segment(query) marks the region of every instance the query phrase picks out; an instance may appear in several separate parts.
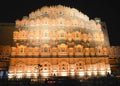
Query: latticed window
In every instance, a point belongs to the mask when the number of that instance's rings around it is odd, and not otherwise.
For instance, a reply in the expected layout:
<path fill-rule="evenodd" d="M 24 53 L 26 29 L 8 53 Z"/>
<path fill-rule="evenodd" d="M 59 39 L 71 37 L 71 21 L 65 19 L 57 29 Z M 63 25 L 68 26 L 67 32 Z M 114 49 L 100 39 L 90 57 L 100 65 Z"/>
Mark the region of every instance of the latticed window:
<path fill-rule="evenodd" d="M 46 66 L 47 66 L 47 64 L 43 65 Z"/>
<path fill-rule="evenodd" d="M 77 49 L 77 52 L 81 52 L 81 48 L 79 46 Z"/>
<path fill-rule="evenodd" d="M 65 48 L 61 48 L 61 52 L 65 52 Z"/>
<path fill-rule="evenodd" d="M 77 70 L 82 69 L 84 69 L 84 64 L 80 62 L 76 64 L 76 68 Z"/>
<path fill-rule="evenodd" d="M 22 53 L 24 53 L 24 48 L 22 47 L 23 48 L 19 48 L 19 52 Z"/>
<path fill-rule="evenodd" d="M 79 36 L 79 34 L 77 32 L 76 35 L 77 39 Z"/>
<path fill-rule="evenodd" d="M 63 47 L 62 46 L 59 50 L 59 52 L 66 52 L 66 49 Z"/>
<path fill-rule="evenodd" d="M 79 36 L 79 32 L 76 31 L 74 35 L 75 38 L 78 38 Z"/>
<path fill-rule="evenodd" d="M 23 48 L 21 48 L 20 50 L 21 54 L 23 52 Z"/>
<path fill-rule="evenodd" d="M 64 37 L 64 33 L 60 33 L 60 37 Z"/>
<path fill-rule="evenodd" d="M 76 47 L 75 51 L 77 52 L 81 52 L 81 50 L 82 52 L 81 47 Z"/>
<path fill-rule="evenodd" d="M 43 52 L 50 52 L 50 49 L 48 47 L 44 47 L 43 50 Z"/>
<path fill-rule="evenodd" d="M 63 63 L 59 65 L 59 69 L 62 70 L 67 70 L 68 68 L 68 67 L 67 63 Z"/>
<path fill-rule="evenodd" d="M 44 52 L 47 52 L 49 50 L 46 48 L 44 48 Z"/>
<path fill-rule="evenodd" d="M 43 35 L 43 37 L 49 37 L 49 33 L 48 32 L 44 32 Z"/>

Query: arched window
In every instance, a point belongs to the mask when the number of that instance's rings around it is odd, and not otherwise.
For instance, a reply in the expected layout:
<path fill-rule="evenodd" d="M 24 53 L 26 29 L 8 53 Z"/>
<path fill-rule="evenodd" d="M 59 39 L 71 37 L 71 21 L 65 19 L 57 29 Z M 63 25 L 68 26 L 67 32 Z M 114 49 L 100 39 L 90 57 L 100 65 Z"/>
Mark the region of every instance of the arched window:
<path fill-rule="evenodd" d="M 80 36 L 80 34 L 77 30 L 74 35 L 75 38 L 79 38 Z"/>
<path fill-rule="evenodd" d="M 66 34 L 62 32 L 58 35 L 61 37 L 64 37 L 65 35 Z"/>
<path fill-rule="evenodd" d="M 77 32 L 76 35 L 77 39 L 79 36 L 79 34 Z"/>
<path fill-rule="evenodd" d="M 76 64 L 76 68 L 79 72 L 79 70 L 84 70 L 84 63 L 82 62 L 77 62 Z"/>
<path fill-rule="evenodd" d="M 59 65 L 59 70 L 63 70 L 67 71 L 68 69 L 68 63 L 66 62 L 61 62 Z"/>
<path fill-rule="evenodd" d="M 25 46 L 20 46 L 19 49 L 19 53 L 24 53 L 24 50 Z"/>
<path fill-rule="evenodd" d="M 46 32 L 43 32 L 42 36 L 45 37 L 49 37 L 49 32 L 45 31 Z"/>
<path fill-rule="evenodd" d="M 58 32 L 58 37 L 61 38 L 66 38 L 66 32 L 62 30 Z"/>
<path fill-rule="evenodd" d="M 83 46 L 81 45 L 77 45 L 75 51 L 78 52 L 82 52 L 83 48 Z"/>
<path fill-rule="evenodd" d="M 62 48 L 59 48 L 59 52 L 65 52 L 66 49 L 64 47 L 60 47 Z"/>
<path fill-rule="evenodd" d="M 59 53 L 67 52 L 67 45 L 65 44 L 60 44 L 62 45 L 58 45 L 58 49 Z"/>
<path fill-rule="evenodd" d="M 77 49 L 77 52 L 81 52 L 81 48 L 79 46 Z"/>
<path fill-rule="evenodd" d="M 23 53 L 23 48 L 22 49 L 21 47 L 20 52 Z"/>
<path fill-rule="evenodd" d="M 44 47 L 43 50 L 43 52 L 50 52 L 50 49 L 48 47 Z"/>

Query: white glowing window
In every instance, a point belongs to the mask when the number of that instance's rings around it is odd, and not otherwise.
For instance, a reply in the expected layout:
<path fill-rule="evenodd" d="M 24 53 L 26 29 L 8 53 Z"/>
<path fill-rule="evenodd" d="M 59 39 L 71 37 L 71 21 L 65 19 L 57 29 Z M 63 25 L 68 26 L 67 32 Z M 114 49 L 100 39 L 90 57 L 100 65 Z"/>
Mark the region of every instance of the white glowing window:
<path fill-rule="evenodd" d="M 42 76 L 49 76 L 49 71 L 47 70 L 43 70 Z"/>
<path fill-rule="evenodd" d="M 9 73 L 8 76 L 8 78 L 13 78 L 14 74 Z"/>
<path fill-rule="evenodd" d="M 109 69 L 106 71 L 110 74 L 111 74 L 111 70 Z"/>
<path fill-rule="evenodd" d="M 90 76 L 92 75 L 92 71 L 88 70 L 90 71 L 87 71 L 87 75 Z"/>
<path fill-rule="evenodd" d="M 53 70 L 53 75 L 56 76 L 57 76 L 57 70 Z"/>
<path fill-rule="evenodd" d="M 26 74 L 28 79 L 29 78 L 31 77 L 31 72 L 29 70 Z"/>
<path fill-rule="evenodd" d="M 83 77 L 84 75 L 84 71 L 79 71 L 79 76 Z"/>
<path fill-rule="evenodd" d="M 104 76 L 105 75 L 105 71 L 103 70 L 101 70 L 100 73 L 100 75 Z"/>
<path fill-rule="evenodd" d="M 61 76 L 67 76 L 67 72 L 66 71 L 62 71 L 61 74 Z"/>
<path fill-rule="evenodd" d="M 16 75 L 17 78 L 22 78 L 22 72 L 18 72 Z"/>
<path fill-rule="evenodd" d="M 71 76 L 74 76 L 75 74 L 74 70 L 73 72 L 72 70 L 70 73 Z"/>
<path fill-rule="evenodd" d="M 39 75 L 36 71 L 34 74 L 34 78 L 37 78 Z"/>
<path fill-rule="evenodd" d="M 93 72 L 93 76 L 94 74 L 96 77 L 97 74 L 97 70 L 94 70 Z"/>

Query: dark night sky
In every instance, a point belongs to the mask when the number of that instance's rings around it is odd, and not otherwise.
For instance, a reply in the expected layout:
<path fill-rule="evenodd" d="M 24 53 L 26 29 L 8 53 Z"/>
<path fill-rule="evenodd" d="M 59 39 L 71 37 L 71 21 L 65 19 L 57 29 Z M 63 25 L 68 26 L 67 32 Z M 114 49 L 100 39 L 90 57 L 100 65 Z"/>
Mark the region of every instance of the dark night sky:
<path fill-rule="evenodd" d="M 28 16 L 28 14 L 37 9 L 42 7 L 43 6 L 57 5 L 60 4 L 66 6 L 73 7 L 77 9 L 90 17 L 90 19 L 95 19 L 93 18 L 97 17 L 101 18 L 102 21 L 106 22 L 108 30 L 109 36 L 110 41 L 111 45 L 119 45 L 120 47 L 120 36 L 119 29 L 120 29 L 118 25 L 119 25 L 119 18 L 120 20 L 119 13 L 119 6 L 117 5 L 118 1 L 119 0 L 0 0 L 0 23 L 5 23 L 7 22 L 14 23 L 16 19 L 20 19 L 24 16 Z"/>

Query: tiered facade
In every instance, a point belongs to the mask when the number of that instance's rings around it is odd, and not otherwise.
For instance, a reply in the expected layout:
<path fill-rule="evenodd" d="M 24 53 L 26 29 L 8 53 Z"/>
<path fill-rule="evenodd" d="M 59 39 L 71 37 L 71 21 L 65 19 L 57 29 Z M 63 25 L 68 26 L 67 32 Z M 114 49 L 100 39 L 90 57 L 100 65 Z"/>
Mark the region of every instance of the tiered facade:
<path fill-rule="evenodd" d="M 44 7 L 43 8 L 36 10 L 36 11 L 29 14 L 29 17 L 25 17 L 24 16 L 22 20 L 16 20 L 16 26 L 17 30 L 13 32 L 14 45 L 12 48 L 11 58 L 10 62 L 9 73 L 9 78 L 14 78 L 12 77 L 21 78 L 25 77 L 29 78 L 33 77 L 37 78 L 39 75 L 44 77 L 51 76 L 77 76 L 81 77 L 90 76 L 88 77 L 95 76 L 104 76 L 109 72 L 110 74 L 110 67 L 108 59 L 108 53 L 109 43 L 108 39 L 104 33 L 105 28 L 103 28 L 100 19 L 90 20 L 88 19 L 90 18 L 77 10 L 73 8 L 65 7 L 58 5 L 60 6 Z"/>
<path fill-rule="evenodd" d="M 3 78 L 7 77 L 8 73 L 9 62 L 10 58 L 9 58 L 11 54 L 11 47 L 9 45 L 5 46 L 1 46 L 0 44 L 0 79 Z"/>
<path fill-rule="evenodd" d="M 111 66 L 111 72 L 116 75 L 120 75 L 120 46 L 110 46 L 109 53 L 109 62 Z"/>

